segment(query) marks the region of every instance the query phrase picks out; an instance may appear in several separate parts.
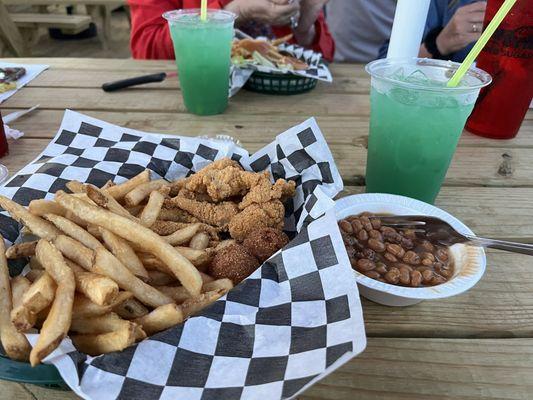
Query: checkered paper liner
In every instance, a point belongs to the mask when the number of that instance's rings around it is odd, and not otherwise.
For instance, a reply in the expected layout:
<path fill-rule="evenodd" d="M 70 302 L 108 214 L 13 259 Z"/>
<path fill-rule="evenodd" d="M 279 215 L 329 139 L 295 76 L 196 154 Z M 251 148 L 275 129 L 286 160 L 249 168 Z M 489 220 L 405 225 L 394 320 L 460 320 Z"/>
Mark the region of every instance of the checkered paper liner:
<path fill-rule="evenodd" d="M 1 193 L 25 205 L 35 198 L 52 198 L 55 191 L 63 189 L 66 182 L 73 179 L 100 185 L 110 179 L 118 183 L 149 167 L 155 177 L 174 179 L 191 174 L 214 160 L 227 156 L 240 161 L 244 168 L 256 171 L 269 169 L 274 177 L 294 180 L 297 184 L 296 197 L 286 205 L 286 230 L 294 237 L 287 246 L 275 254 L 248 278 L 218 301 L 184 323 L 157 334 L 123 351 L 95 357 L 78 353 L 68 338 L 44 361 L 55 365 L 68 385 L 80 396 L 87 399 L 271 399 L 292 398 L 362 351 L 366 343 L 361 307 L 355 280 L 336 222 L 331 198 L 342 189 L 342 181 L 326 142 L 313 118 L 277 136 L 273 142 L 251 156 L 232 142 L 179 136 L 149 134 L 119 127 L 67 110 L 58 133 L 41 155 L 0 188 Z M 13 243 L 19 237 L 19 225 L 2 213 L 0 217 L 0 233 Z M 35 344 L 37 335 L 29 335 L 30 343 Z"/>
<path fill-rule="evenodd" d="M 322 55 L 319 53 L 294 44 L 288 44 L 284 43 L 279 46 L 279 49 L 297 58 L 306 62 L 309 66 L 308 70 L 300 71 L 292 71 L 287 69 L 273 68 L 253 63 L 246 63 L 238 66 L 232 65 L 230 77 L 230 95 L 232 96 L 238 92 L 246 83 L 254 71 L 278 74 L 290 74 L 319 80 L 327 82 L 332 82 L 332 75 L 327 66 L 322 60 Z"/>

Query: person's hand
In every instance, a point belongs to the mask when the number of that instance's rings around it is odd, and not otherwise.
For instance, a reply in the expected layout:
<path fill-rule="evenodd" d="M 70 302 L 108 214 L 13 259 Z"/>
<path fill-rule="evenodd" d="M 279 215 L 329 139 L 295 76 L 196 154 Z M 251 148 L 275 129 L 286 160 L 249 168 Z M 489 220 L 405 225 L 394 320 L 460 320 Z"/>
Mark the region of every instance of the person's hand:
<path fill-rule="evenodd" d="M 294 30 L 295 37 L 298 43 L 304 46 L 310 45 L 313 41 L 316 33 L 314 25 L 320 13 L 325 5 L 329 0 L 294 0 L 300 2 L 300 13 L 298 21 L 298 25 Z"/>
<path fill-rule="evenodd" d="M 300 5 L 299 1 L 281 0 L 234 0 L 226 5 L 225 9 L 233 12 L 238 15 L 238 22 L 245 22 L 251 20 L 274 26 L 281 26 L 290 24 L 291 18 L 297 15 L 300 9 Z"/>
<path fill-rule="evenodd" d="M 438 49 L 441 54 L 446 55 L 456 52 L 464 48 L 469 44 L 478 40 L 483 29 L 483 23 L 486 6 L 486 1 L 480 1 L 462 7 L 457 10 L 452 18 L 437 37 L 436 44 Z"/>

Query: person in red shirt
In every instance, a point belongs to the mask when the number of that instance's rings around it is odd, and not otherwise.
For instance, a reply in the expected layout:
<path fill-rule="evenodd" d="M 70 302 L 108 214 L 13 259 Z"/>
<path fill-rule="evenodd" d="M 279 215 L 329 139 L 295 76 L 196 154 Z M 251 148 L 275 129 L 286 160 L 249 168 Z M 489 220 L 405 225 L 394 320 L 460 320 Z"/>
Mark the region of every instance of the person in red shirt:
<path fill-rule="evenodd" d="M 322 9 L 328 0 L 208 0 L 208 8 L 215 9 L 224 9 L 237 14 L 236 27 L 255 37 L 256 35 L 280 37 L 293 33 L 293 42 L 322 53 L 326 60 L 332 61 L 334 53 L 334 41 L 325 21 Z M 141 59 L 174 59 L 174 52 L 167 22 L 162 16 L 164 12 L 177 9 L 199 8 L 202 0 L 128 0 L 131 12 L 132 29 L 130 43 L 132 53 L 134 58 Z M 297 21 L 297 26 L 291 29 L 291 21 Z"/>

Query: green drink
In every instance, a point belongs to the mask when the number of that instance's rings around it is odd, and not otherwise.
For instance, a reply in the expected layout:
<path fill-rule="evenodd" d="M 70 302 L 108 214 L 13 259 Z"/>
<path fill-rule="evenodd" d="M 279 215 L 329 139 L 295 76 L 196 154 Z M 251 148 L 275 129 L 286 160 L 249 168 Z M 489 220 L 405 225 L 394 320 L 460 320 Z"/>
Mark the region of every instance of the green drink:
<path fill-rule="evenodd" d="M 490 76 L 483 71 L 475 68 L 470 70 L 460 86 L 455 88 L 447 88 L 446 83 L 453 69 L 457 68 L 458 64 L 445 61 L 424 59 L 398 60 L 377 60 L 366 66 L 372 77 L 371 90 L 371 108 L 370 129 L 366 175 L 366 192 L 376 192 L 398 194 L 433 203 L 441 187 L 465 123 L 473 108 L 481 87 L 490 83 Z"/>
<path fill-rule="evenodd" d="M 210 115 L 222 113 L 226 109 L 228 102 L 231 47 L 234 34 L 233 26 L 235 15 L 227 11 L 213 10 L 208 10 L 206 21 L 200 21 L 200 9 L 189 9 L 166 12 L 163 16 L 168 22 L 174 48 L 181 89 L 185 106 L 191 113 L 201 115 Z"/>

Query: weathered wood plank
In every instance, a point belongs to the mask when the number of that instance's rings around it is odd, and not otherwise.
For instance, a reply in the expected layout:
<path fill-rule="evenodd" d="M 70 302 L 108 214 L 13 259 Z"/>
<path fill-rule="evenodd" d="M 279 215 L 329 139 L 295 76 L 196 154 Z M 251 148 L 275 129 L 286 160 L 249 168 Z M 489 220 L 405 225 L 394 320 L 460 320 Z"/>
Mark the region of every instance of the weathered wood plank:
<path fill-rule="evenodd" d="M 504 239 L 515 239 L 523 241 L 533 241 L 533 205 L 531 201 L 533 194 L 533 188 L 515 188 L 511 190 L 504 188 L 458 187 L 444 187 L 438 196 L 435 205 L 450 213 L 462 221 L 479 235 L 489 237 Z M 355 194 L 364 193 L 364 187 L 347 186 L 339 197 Z"/>
<path fill-rule="evenodd" d="M 115 71 L 73 70 L 51 69 L 46 74 L 42 74 L 27 85 L 30 87 L 46 87 L 55 88 L 62 87 L 99 88 L 104 83 L 150 74 L 155 72 L 150 70 L 138 71 Z M 369 79 L 349 76 L 343 77 L 340 76 L 331 83 L 320 83 L 312 94 L 315 95 L 322 95 L 328 93 L 354 93 L 369 94 L 370 84 Z M 133 89 L 125 89 L 124 92 L 131 92 L 131 90 L 170 90 L 174 91 L 179 90 L 180 85 L 177 77 L 170 77 L 161 82 L 138 86 Z"/>
<path fill-rule="evenodd" d="M 445 183 L 448 186 L 533 186 L 533 165 L 529 160 L 531 150 L 519 148 L 487 148 L 482 150 L 472 147 L 463 147 L 458 149 L 450 167 Z M 355 146 L 340 144 L 330 144 L 331 150 L 345 183 L 351 185 L 363 185 L 366 162 L 366 149 L 361 145 Z M 50 139 L 34 139 L 24 138 L 11 145 L 12 153 L 4 163 L 10 163 L 12 171 L 16 171 L 29 162 L 37 151 L 41 151 Z M 264 143 L 250 142 L 243 136 L 242 145 L 252 153 L 263 147 Z M 501 175 L 501 168 L 504 163 L 510 166 L 509 175 Z"/>
<path fill-rule="evenodd" d="M 72 70 L 76 69 L 89 70 L 134 71 L 144 70 L 157 71 L 174 70 L 175 66 L 174 61 L 168 60 L 144 60 L 122 59 L 108 59 L 86 58 L 48 58 L 44 57 L 42 58 L 3 58 L 2 60 L 7 62 L 27 64 L 37 63 L 50 65 L 51 68 Z"/>
<path fill-rule="evenodd" d="M 155 117 L 153 113 L 141 112 L 123 112 L 91 111 L 79 110 L 82 112 L 99 119 L 122 126 L 147 132 L 187 134 L 192 135 L 213 135 L 221 133 L 238 138 L 245 138 L 250 142 L 264 143 L 266 137 L 271 138 L 289 128 L 302 122 L 304 117 L 297 115 L 277 115 L 274 119 L 270 115 L 238 114 L 223 114 L 215 116 L 199 118 L 191 114 L 185 113 L 158 113 Z M 324 115 L 315 117 L 329 144 L 348 144 L 366 146 L 368 138 L 368 116 L 331 116 Z M 60 125 L 65 110 L 57 110 L 39 109 L 31 114 L 14 122 L 11 126 L 24 132 L 27 138 L 50 138 L 54 136 Z M 516 138 L 511 140 L 493 140 L 480 137 L 464 132 L 459 143 L 459 147 L 503 147 L 508 148 L 521 147 L 533 147 L 533 123 L 525 122 Z M 6 115 L 20 109 L 8 108 L 3 108 L 2 112 Z"/>
<path fill-rule="evenodd" d="M 316 384 L 302 395 L 300 399 L 371 400 L 402 399 L 407 400 L 425 400 L 429 398 L 439 400 L 463 399 L 467 400 L 484 399 L 497 399 L 524 400 L 529 399 L 533 389 L 531 377 L 533 373 L 533 339 L 484 340 L 413 339 L 371 338 L 365 351 L 358 357 L 352 360 L 335 372 Z M 25 385 L 26 392 L 20 389 L 20 385 L 5 381 L 0 399 L 43 400 L 60 399 L 69 400 L 78 398 L 71 392 L 59 392 L 30 385 Z"/>
<path fill-rule="evenodd" d="M 126 91 L 107 93 L 97 88 L 55 88 L 52 94 L 49 88 L 27 87 L 14 95 L 5 102 L 5 106 L 16 108 L 27 108 L 39 103 L 45 109 L 63 109 L 67 108 L 76 109 L 110 111 L 147 111 L 155 113 L 162 112 L 186 112 L 180 92 L 167 90 L 154 92 L 140 88 L 132 88 Z M 356 114 L 367 115 L 369 111 L 368 94 L 335 94 L 335 101 L 323 96 L 310 96 L 305 94 L 290 96 L 273 96 L 242 91 L 230 101 L 226 113 L 247 113 L 277 115 L 282 110 L 287 114 L 295 114 L 303 117 L 314 115 L 331 115 Z"/>
<path fill-rule="evenodd" d="M 531 377 L 533 373 L 533 339 L 493 340 L 397 339 L 370 339 L 367 350 L 359 357 L 353 360 L 306 392 L 301 399 L 368 400 L 400 399 L 409 400 L 425 400 L 430 398 L 439 400 L 464 399 L 530 399 L 533 388 Z"/>

